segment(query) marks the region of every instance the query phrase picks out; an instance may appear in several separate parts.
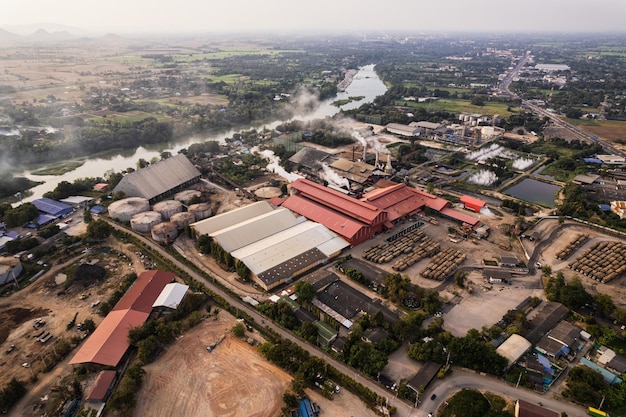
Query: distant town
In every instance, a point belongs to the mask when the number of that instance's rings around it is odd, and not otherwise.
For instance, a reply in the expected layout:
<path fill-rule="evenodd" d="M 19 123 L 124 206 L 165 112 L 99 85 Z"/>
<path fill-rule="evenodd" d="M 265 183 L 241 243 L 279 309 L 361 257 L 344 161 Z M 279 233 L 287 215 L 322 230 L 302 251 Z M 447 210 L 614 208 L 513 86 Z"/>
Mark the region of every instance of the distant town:
<path fill-rule="evenodd" d="M 5 70 L 0 80 L 0 177 L 0 355 L 0 410 L 13 416 L 119 416 L 357 416 L 618 416 L 626 412 L 626 133 L 623 36 L 542 35 L 514 36 L 348 36 L 330 39 L 273 37 L 238 43 L 212 38 L 125 39 L 121 37 L 83 38 L 42 33 L 30 38 L 0 32 L 0 59 Z"/>

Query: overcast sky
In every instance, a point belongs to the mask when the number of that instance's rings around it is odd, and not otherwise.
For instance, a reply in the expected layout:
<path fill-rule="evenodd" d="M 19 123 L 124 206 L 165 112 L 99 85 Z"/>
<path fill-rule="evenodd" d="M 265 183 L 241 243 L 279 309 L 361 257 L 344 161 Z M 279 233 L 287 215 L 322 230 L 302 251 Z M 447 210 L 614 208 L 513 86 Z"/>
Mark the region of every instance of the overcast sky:
<path fill-rule="evenodd" d="M 295 29 L 316 30 L 360 30 L 394 29 L 420 31 L 506 31 L 510 32 L 551 31 L 581 32 L 626 31 L 626 0 L 414 0 L 170 0 L 3 0 L 0 9 L 0 26 L 48 23 L 61 24 L 96 32 L 163 32 L 267 30 L 290 31 Z"/>

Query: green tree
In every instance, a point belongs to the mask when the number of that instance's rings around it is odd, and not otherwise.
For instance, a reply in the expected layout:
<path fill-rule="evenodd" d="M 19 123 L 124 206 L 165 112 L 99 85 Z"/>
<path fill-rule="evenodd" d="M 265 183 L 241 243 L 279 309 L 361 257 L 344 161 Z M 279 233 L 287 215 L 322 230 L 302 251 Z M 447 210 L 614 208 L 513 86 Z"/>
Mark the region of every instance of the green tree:
<path fill-rule="evenodd" d="M 295 293 L 299 302 L 303 304 L 307 304 L 311 302 L 316 293 L 314 288 L 312 284 L 306 281 L 300 280 L 295 285 Z"/>
<path fill-rule="evenodd" d="M 236 337 L 241 338 L 245 336 L 245 327 L 242 323 L 238 323 L 232 328 L 232 332 Z"/>
<path fill-rule="evenodd" d="M 603 317 L 610 317 L 616 309 L 616 307 L 612 299 L 609 295 L 598 293 L 593 297 L 593 301 L 595 305 L 597 312 Z"/>
<path fill-rule="evenodd" d="M 88 224 L 93 220 L 93 216 L 91 212 L 87 207 L 84 211 L 83 218 L 83 220 L 85 224 Z"/>
<path fill-rule="evenodd" d="M 111 234 L 112 228 L 106 221 L 99 219 L 92 222 L 87 225 L 87 236 L 94 239 L 105 239 Z"/>

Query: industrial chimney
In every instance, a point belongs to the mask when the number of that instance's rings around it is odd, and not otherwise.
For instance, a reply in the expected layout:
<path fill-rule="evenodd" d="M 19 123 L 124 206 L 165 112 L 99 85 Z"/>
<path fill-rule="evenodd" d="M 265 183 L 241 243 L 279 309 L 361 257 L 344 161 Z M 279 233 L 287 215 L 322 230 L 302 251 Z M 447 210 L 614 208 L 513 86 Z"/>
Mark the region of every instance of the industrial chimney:
<path fill-rule="evenodd" d="M 392 167 L 391 154 L 389 153 L 387 153 L 387 163 L 385 167 L 385 173 L 391 175 L 393 172 Z"/>

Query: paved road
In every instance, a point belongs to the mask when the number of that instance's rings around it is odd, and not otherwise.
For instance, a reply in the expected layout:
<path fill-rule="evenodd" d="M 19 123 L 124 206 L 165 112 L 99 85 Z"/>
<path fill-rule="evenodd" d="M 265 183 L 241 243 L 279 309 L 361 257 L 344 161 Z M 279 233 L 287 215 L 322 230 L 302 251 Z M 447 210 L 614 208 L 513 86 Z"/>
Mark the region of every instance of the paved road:
<path fill-rule="evenodd" d="M 559 413 L 563 412 L 567 413 L 568 417 L 583 417 L 587 415 L 584 408 L 562 400 L 553 398 L 549 393 L 544 395 L 525 389 L 517 388 L 494 377 L 472 373 L 472 372 L 455 368 L 451 376 L 441 380 L 436 380 L 431 387 L 424 394 L 424 399 L 419 407 L 427 412 L 434 411 L 444 403 L 446 398 L 453 393 L 461 389 L 467 388 L 479 390 L 484 390 L 536 404 L 541 402 L 545 408 L 555 411 Z M 429 400 L 432 394 L 436 394 L 437 398 L 433 401 Z"/>
<path fill-rule="evenodd" d="M 544 108 L 540 107 L 529 101 L 523 99 L 509 89 L 512 80 L 529 60 L 531 51 L 527 51 L 514 68 L 508 73 L 504 77 L 500 84 L 500 89 L 503 94 L 512 98 L 521 100 L 521 106 L 530 110 L 534 113 L 542 117 L 548 118 L 551 122 L 557 126 L 568 130 L 576 135 L 584 141 L 591 143 L 599 143 L 606 151 L 616 155 L 626 157 L 626 152 L 622 151 L 611 144 L 575 126 L 568 123 L 556 114 L 548 111 Z"/>
<path fill-rule="evenodd" d="M 195 271 L 175 258 L 160 246 L 154 242 L 135 233 L 104 217 L 100 217 L 115 228 L 131 234 L 182 270 L 195 280 L 203 284 L 212 291 L 223 298 L 232 306 L 247 314 L 257 323 L 262 323 L 285 339 L 292 341 L 312 355 L 323 359 L 340 372 L 352 378 L 359 383 L 375 392 L 380 396 L 388 398 L 389 404 L 396 407 L 398 411 L 396 415 L 400 417 L 426 417 L 427 413 L 414 408 L 410 405 L 394 397 L 393 394 L 376 382 L 343 363 L 338 361 L 321 350 L 303 341 L 290 332 L 268 320 L 248 304 L 226 292 L 212 282 L 206 279 Z"/>

